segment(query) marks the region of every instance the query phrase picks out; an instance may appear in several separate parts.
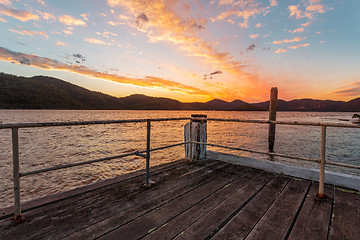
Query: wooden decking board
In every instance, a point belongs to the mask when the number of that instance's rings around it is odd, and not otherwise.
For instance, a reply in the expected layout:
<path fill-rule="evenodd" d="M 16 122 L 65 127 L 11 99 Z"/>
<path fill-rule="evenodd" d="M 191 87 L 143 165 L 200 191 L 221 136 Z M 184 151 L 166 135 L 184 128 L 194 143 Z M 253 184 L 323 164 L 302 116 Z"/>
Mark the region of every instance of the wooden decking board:
<path fill-rule="evenodd" d="M 292 178 L 285 188 L 271 206 L 261 219 L 246 237 L 246 239 L 284 239 L 294 218 L 296 213 L 300 206 L 309 189 L 311 182 L 309 181 L 297 179 Z"/>
<path fill-rule="evenodd" d="M 352 192 L 336 188 L 334 192 L 334 203 L 332 215 L 332 220 L 329 235 L 329 240 L 346 239 L 360 239 L 360 192 Z"/>
<path fill-rule="evenodd" d="M 119 237 L 126 239 L 138 239 L 143 237 L 155 228 L 159 227 L 179 214 L 187 210 L 210 195 L 228 184 L 238 177 L 238 173 L 240 168 L 234 167 L 227 172 L 224 172 L 221 177 L 217 176 L 214 180 L 210 181 L 175 199 L 147 214 L 121 227 L 113 230 L 99 239 L 119 239 Z"/>
<path fill-rule="evenodd" d="M 42 197 L 38 199 L 31 200 L 22 204 L 22 213 L 44 206 L 51 203 L 52 204 L 58 201 L 62 201 L 66 199 L 81 195 L 81 197 L 85 193 L 94 191 L 103 188 L 105 188 L 123 181 L 127 181 L 131 180 L 135 178 L 144 178 L 145 170 L 142 169 L 137 171 L 122 175 L 109 179 L 92 184 L 77 188 L 64 192 L 58 193 L 48 196 Z M 166 169 L 170 170 L 170 169 L 179 165 L 185 164 L 188 161 L 182 160 L 178 160 L 173 162 L 163 164 L 152 167 L 150 174 L 157 174 L 158 171 L 163 171 Z M 12 216 L 14 211 L 14 206 L 10 206 L 5 208 L 1 209 L 0 214 L 0 220 L 7 218 Z"/>
<path fill-rule="evenodd" d="M 146 197 L 148 193 L 156 196 L 157 195 L 161 196 L 161 193 L 154 188 L 150 190 L 142 188 L 143 182 L 138 182 L 137 186 L 132 193 L 124 190 L 126 192 L 118 199 L 114 199 L 118 188 L 121 190 L 127 187 L 128 182 L 125 181 L 113 186 L 114 190 L 114 194 L 100 195 L 96 193 L 96 197 L 92 198 L 89 197 L 81 199 L 81 201 L 74 201 L 74 198 L 55 203 L 55 206 L 48 206 L 34 210 L 24 214 L 25 220 L 24 224 L 17 225 L 13 232 L 11 228 L 12 224 L 10 220 L 10 229 L 7 229 L 8 235 L 13 237 L 23 235 L 28 236 L 29 239 L 33 237 L 31 233 L 35 234 L 35 236 L 41 236 L 46 229 L 40 226 L 53 226 L 51 233 L 58 237 L 68 234 L 86 227 L 93 222 L 98 220 L 98 218 L 105 218 L 114 215 L 114 213 L 110 211 L 120 212 L 122 208 L 136 205 L 136 199 L 144 200 L 141 198 L 131 198 L 135 195 L 142 193 L 142 196 Z M 204 181 L 211 173 L 205 174 L 209 171 L 207 167 L 202 167 L 204 163 L 198 163 L 195 165 L 188 166 L 196 169 L 197 164 L 201 165 L 202 172 L 197 176 L 192 179 L 177 182 L 185 184 L 179 188 L 193 188 L 194 183 Z M 106 202 L 97 205 L 97 199 L 99 196 L 103 202 L 103 198 L 111 198 Z M 75 222 L 83 223 L 81 224 L 75 224 L 72 226 L 67 222 L 71 220 Z M 230 165 L 219 164 L 219 169 L 229 167 Z M 63 228 L 61 232 L 55 228 L 58 225 L 63 225 Z M 84 205 L 90 206 L 91 202 L 93 204 L 92 208 L 83 209 Z M 170 189 L 176 189 L 176 185 L 170 184 Z M 167 177 L 168 175 L 165 171 L 162 176 Z M 172 177 L 176 176 L 176 173 L 171 173 Z M 165 184 L 158 186 L 163 187 L 168 186 Z M 167 194 L 169 195 L 173 195 L 174 191 Z M 46 211 L 46 217 L 44 218 L 44 211 Z M 113 204 L 117 201 L 120 205 Z M 205 166 L 211 164 L 210 162 L 205 164 Z M 133 194 L 130 196 L 126 195 L 129 193 Z M 184 173 L 182 172 L 180 167 L 180 174 Z M 158 202 L 163 202 L 161 198 Z M 130 210 L 126 212 L 129 215 Z M 134 185 L 130 184 L 131 188 Z M 165 199 L 169 198 L 167 195 Z M 143 208 L 146 209 L 145 205 Z"/>
<path fill-rule="evenodd" d="M 253 175 L 261 174 L 262 170 L 251 169 L 247 169 L 242 175 L 231 183 L 227 185 L 207 198 L 197 204 L 183 213 L 179 215 L 167 222 L 157 229 L 152 232 L 143 239 L 145 240 L 152 239 L 156 240 L 169 239 L 173 238 L 187 228 L 191 224 L 195 222 L 225 200 L 235 194 L 237 190 L 242 188 L 244 186 L 252 183 L 251 179 Z"/>
<path fill-rule="evenodd" d="M 186 178 L 174 179 L 171 189 L 162 194 L 158 193 L 157 196 L 147 201 L 137 203 L 135 202 L 127 202 L 132 205 L 126 209 L 121 211 L 119 209 L 115 210 L 113 214 L 104 219 L 93 224 L 90 224 L 82 229 L 67 236 L 67 239 L 83 238 L 89 236 L 96 237 L 101 235 L 136 219 L 149 212 L 186 193 L 208 182 L 212 181 L 216 176 L 211 176 L 218 171 L 225 171 L 231 167 L 230 165 L 213 166 L 213 172 L 208 172 L 207 168 L 203 171 L 193 172 L 194 173 Z M 140 195 L 138 199 L 143 199 Z"/>
<path fill-rule="evenodd" d="M 325 190 L 326 197 L 322 199 L 317 198 L 318 188 L 318 184 L 314 183 L 311 188 L 299 215 L 291 232 L 288 239 L 304 240 L 313 239 L 327 239 L 328 231 L 330 222 L 334 187 L 326 185 Z"/>
<path fill-rule="evenodd" d="M 222 240 L 225 239 L 244 239 L 257 223 L 276 199 L 284 188 L 287 185 L 291 178 L 280 174 L 278 175 L 257 194 L 252 201 L 248 204 L 218 232 L 214 236 L 212 239 Z"/>
<path fill-rule="evenodd" d="M 122 176 L 60 194 L 24 205 L 30 208 L 24 213 L 25 219 L 23 223 L 14 225 L 10 217 L 0 221 L 0 239 L 91 239 L 98 238 L 135 239 L 139 238 L 152 239 L 170 239 L 174 237 L 186 239 L 263 239 L 326 239 L 360 239 L 360 193 L 336 189 L 332 186 L 326 186 L 325 193 L 330 197 L 322 202 L 313 200 L 317 192 L 318 182 L 311 185 L 310 181 L 297 179 L 287 176 L 275 174 L 222 162 L 207 160 L 192 163 L 180 162 L 152 168 L 151 179 L 157 182 L 149 188 L 143 187 L 144 173 L 139 172 Z M 331 190 L 335 191 L 332 199 Z"/>
<path fill-rule="evenodd" d="M 274 178 L 275 174 L 265 173 L 262 173 L 263 177 L 257 176 L 252 179 L 252 184 L 246 185 L 240 189 L 234 194 L 219 205 L 190 226 L 184 231 L 179 234 L 175 239 L 204 239 L 211 236 L 218 231 L 220 226 L 244 207 L 248 202 L 255 195 L 273 178 Z"/>

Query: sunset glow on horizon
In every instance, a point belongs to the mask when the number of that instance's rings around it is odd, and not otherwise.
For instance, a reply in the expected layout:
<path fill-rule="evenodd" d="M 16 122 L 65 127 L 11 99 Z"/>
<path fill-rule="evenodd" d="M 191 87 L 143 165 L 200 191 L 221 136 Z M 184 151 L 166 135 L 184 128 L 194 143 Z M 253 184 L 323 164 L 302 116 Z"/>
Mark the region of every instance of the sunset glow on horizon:
<path fill-rule="evenodd" d="M 279 87 L 279 98 L 286 100 L 305 98 L 341 100 L 347 101 L 360 96 L 360 13 L 360 1 L 352 0 L 211 0 L 115 0 L 67 1 L 44 0 L 20 1 L 0 0 L 0 72 L 24 76 L 44 75 L 58 78 L 89 89 L 120 97 L 136 94 L 171 98 L 186 102 L 204 102 L 216 98 L 229 101 L 240 99 L 251 103 L 269 100 L 270 87 Z"/>

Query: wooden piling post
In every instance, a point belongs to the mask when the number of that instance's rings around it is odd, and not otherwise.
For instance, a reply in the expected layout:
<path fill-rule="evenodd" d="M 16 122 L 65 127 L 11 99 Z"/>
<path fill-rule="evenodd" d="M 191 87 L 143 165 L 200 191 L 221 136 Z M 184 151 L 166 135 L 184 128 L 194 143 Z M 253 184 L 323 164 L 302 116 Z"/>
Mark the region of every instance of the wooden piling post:
<path fill-rule="evenodd" d="M 13 171 L 14 191 L 14 219 L 16 223 L 22 222 L 23 219 L 21 215 L 20 194 L 20 183 L 19 162 L 19 147 L 18 132 L 18 128 L 12 128 L 12 139 L 13 159 Z"/>
<path fill-rule="evenodd" d="M 278 90 L 276 87 L 272 87 L 274 88 L 271 88 L 270 98 L 269 109 L 269 121 L 276 121 L 277 102 L 278 94 Z M 268 140 L 269 146 L 269 151 L 272 152 L 273 152 L 275 140 L 275 132 L 276 124 L 270 123 L 269 126 Z"/>
<path fill-rule="evenodd" d="M 148 186 L 149 186 L 150 182 L 150 175 L 149 171 L 150 165 L 150 143 L 151 125 L 151 120 L 149 119 L 147 119 L 147 134 L 146 151 L 146 178 L 145 185 Z"/>
<path fill-rule="evenodd" d="M 207 143 L 207 121 L 205 120 L 201 120 L 198 118 L 207 118 L 207 115 L 197 114 L 193 114 L 192 113 L 190 123 L 185 124 L 185 129 L 184 134 L 185 142 L 200 142 Z M 185 157 L 191 161 L 193 160 L 197 160 L 204 159 L 206 156 L 206 145 L 202 144 L 194 143 L 190 143 L 185 145 Z"/>
<path fill-rule="evenodd" d="M 325 165 L 325 161 L 326 143 L 326 126 L 321 126 L 321 145 L 320 160 L 320 164 L 319 183 L 319 192 L 317 196 L 320 198 L 324 197 L 324 183 Z"/>

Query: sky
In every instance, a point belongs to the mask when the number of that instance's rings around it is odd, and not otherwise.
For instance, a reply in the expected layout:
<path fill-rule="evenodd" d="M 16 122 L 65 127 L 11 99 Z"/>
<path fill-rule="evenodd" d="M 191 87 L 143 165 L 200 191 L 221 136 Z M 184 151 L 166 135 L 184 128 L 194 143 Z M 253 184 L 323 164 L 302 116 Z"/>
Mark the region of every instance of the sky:
<path fill-rule="evenodd" d="M 135 94 L 144 94 L 157 97 L 167 97 L 186 102 L 205 102 L 215 98 L 230 101 L 238 99 L 252 103 L 268 100 L 271 87 L 278 87 L 280 98 L 286 100 L 303 98 L 326 99 L 347 101 L 360 96 L 360 0 L 162 0 L 31 0 L 0 0 L 0 71 L 21 76 L 45 75 L 55 77 L 86 88 L 119 97 Z"/>

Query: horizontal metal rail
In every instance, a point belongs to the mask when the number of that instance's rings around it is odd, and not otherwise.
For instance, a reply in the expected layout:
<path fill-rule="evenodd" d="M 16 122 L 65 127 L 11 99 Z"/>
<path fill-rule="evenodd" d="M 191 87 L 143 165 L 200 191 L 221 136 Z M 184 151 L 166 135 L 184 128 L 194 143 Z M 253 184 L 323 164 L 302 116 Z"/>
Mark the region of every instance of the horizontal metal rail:
<path fill-rule="evenodd" d="M 129 153 L 114 156 L 102 158 L 86 161 L 69 164 L 66 164 L 37 170 L 21 173 L 19 173 L 20 177 L 37 174 L 56 170 L 68 168 L 78 166 L 95 163 L 114 159 L 121 158 L 129 156 L 136 155 L 139 153 L 141 154 L 146 153 L 146 150 L 142 151 L 136 151 Z M 156 151 L 164 149 L 178 146 L 186 144 L 188 142 L 183 142 L 175 144 L 174 144 L 156 148 L 150 150 L 150 152 Z"/>
<path fill-rule="evenodd" d="M 231 122 L 251 123 L 264 124 L 270 124 L 270 123 L 282 125 L 291 125 L 312 126 L 318 126 L 335 127 L 356 128 L 360 128 L 360 125 L 354 124 L 333 123 L 317 122 L 311 122 L 291 121 L 278 121 L 260 120 L 240 119 L 230 119 L 210 118 L 193 118 L 193 120 L 200 121 L 210 121 Z"/>
<path fill-rule="evenodd" d="M 242 148 L 225 146 L 221 145 L 208 143 L 192 141 L 191 143 L 195 144 L 199 144 L 216 147 L 233 150 L 245 151 L 246 152 L 261 154 L 264 154 L 272 156 L 282 157 L 291 159 L 307 161 L 311 162 L 320 163 L 320 159 L 316 159 L 304 158 L 300 157 L 292 156 L 276 153 L 270 152 L 266 152 L 254 150 L 246 149 Z M 350 164 L 334 162 L 332 161 L 325 161 L 325 164 L 333 165 L 343 167 L 358 169 L 360 169 L 360 166 Z"/>
<path fill-rule="evenodd" d="M 148 119 L 132 119 L 128 120 L 118 120 L 96 121 L 89 121 L 67 122 L 56 122 L 34 123 L 24 123 L 4 124 L 0 124 L 0 129 L 17 128 L 30 128 L 45 127 L 66 126 L 73 126 L 88 125 L 109 124 L 113 124 L 132 123 L 147 122 Z M 183 117 L 185 118 L 164 118 L 150 119 L 150 120 L 155 122 L 166 121 L 175 121 L 184 120 L 188 120 L 191 118 L 187 118 Z"/>

